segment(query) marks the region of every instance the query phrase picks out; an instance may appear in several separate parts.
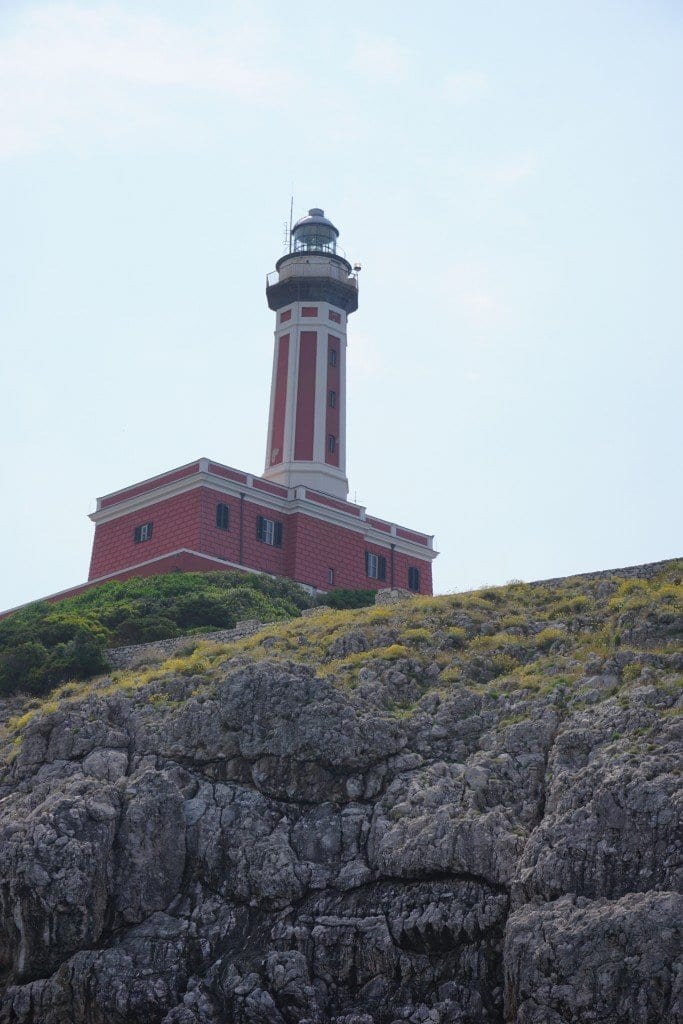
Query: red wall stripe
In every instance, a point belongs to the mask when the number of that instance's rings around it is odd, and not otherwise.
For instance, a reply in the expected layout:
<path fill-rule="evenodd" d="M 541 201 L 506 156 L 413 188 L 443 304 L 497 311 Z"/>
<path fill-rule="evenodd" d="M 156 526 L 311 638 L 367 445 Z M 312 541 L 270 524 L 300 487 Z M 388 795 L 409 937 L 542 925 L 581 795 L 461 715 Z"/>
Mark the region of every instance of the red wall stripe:
<path fill-rule="evenodd" d="M 340 361 L 342 356 L 340 339 L 328 334 L 327 359 L 326 421 L 325 456 L 326 464 L 339 467 L 340 429 L 340 411 L 342 398 L 341 387 Z M 337 350 L 337 358 L 335 367 L 330 365 L 329 352 L 333 349 Z M 336 443 L 334 452 L 329 451 L 328 439 L 331 434 L 335 437 Z M 330 405 L 330 390 L 336 391 L 336 401 L 334 409 Z"/>
<path fill-rule="evenodd" d="M 317 333 L 313 331 L 302 331 L 300 337 L 300 344 L 295 435 L 295 449 L 294 456 L 295 460 L 313 460 L 313 446 L 315 403 L 315 389 Z"/>

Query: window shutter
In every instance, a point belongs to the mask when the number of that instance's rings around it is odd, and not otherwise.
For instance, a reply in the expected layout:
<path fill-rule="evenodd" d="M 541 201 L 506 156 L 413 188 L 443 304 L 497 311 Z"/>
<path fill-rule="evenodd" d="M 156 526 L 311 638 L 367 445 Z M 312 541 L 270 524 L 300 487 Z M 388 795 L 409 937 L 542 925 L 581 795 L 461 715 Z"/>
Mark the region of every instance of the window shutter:
<path fill-rule="evenodd" d="M 264 523 L 263 517 L 259 515 L 256 521 L 256 536 L 258 541 L 263 541 Z"/>
<path fill-rule="evenodd" d="M 141 536 L 141 528 L 142 527 L 138 526 L 134 528 L 134 542 L 136 543 L 140 542 Z"/>
<path fill-rule="evenodd" d="M 386 580 L 386 558 L 383 556 L 378 556 L 378 574 L 377 578 L 381 580 Z"/>
<path fill-rule="evenodd" d="M 274 525 L 274 546 L 282 547 L 282 522 L 276 521 Z"/>
<path fill-rule="evenodd" d="M 229 530 L 229 505 L 220 502 L 216 507 L 216 526 L 221 529 L 225 530 Z"/>
<path fill-rule="evenodd" d="M 152 535 L 153 525 L 152 521 L 147 524 L 147 538 L 145 539 L 151 539 Z"/>
<path fill-rule="evenodd" d="M 369 576 L 369 552 L 365 551 L 365 568 L 366 576 Z"/>

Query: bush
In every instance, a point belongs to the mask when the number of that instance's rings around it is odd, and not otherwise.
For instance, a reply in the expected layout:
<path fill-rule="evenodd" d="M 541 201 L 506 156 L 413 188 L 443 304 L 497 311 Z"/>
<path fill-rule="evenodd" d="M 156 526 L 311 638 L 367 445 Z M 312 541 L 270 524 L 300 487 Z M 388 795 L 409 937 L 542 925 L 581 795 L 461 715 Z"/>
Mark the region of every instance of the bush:
<path fill-rule="evenodd" d="M 37 641 L 26 640 L 15 647 L 4 651 L 0 655 L 0 694 L 7 694 L 18 688 L 24 683 L 26 689 L 32 690 L 34 681 L 40 677 L 48 658 L 48 652 L 45 646 Z"/>
<path fill-rule="evenodd" d="M 19 610 L 0 622 L 0 695 L 20 690 L 39 694 L 70 679 L 84 679 L 107 670 L 106 648 L 130 645 L 171 638 L 187 633 L 232 627 L 240 619 L 278 620 L 299 615 L 302 609 L 315 603 L 303 589 L 291 581 L 253 574 L 217 573 L 181 573 L 111 582 L 55 604 L 39 602 Z"/>
<path fill-rule="evenodd" d="M 553 628 L 549 627 L 544 629 L 535 636 L 534 641 L 536 647 L 540 650 L 546 652 L 550 650 L 554 643 L 567 640 L 567 636 L 566 632 Z"/>
<path fill-rule="evenodd" d="M 371 589 L 350 589 L 338 588 L 320 596 L 317 600 L 316 604 L 325 605 L 338 610 L 351 609 L 374 605 L 376 595 L 376 591 Z"/>

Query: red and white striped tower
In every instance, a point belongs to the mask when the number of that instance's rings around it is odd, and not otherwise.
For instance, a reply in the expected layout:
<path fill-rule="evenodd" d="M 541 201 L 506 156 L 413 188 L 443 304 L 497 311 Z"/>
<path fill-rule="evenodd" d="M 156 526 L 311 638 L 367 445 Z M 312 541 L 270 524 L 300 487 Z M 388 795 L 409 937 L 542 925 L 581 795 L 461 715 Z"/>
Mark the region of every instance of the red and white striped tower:
<path fill-rule="evenodd" d="M 291 230 L 290 252 L 278 260 L 275 273 L 269 276 L 266 292 L 269 308 L 276 312 L 275 342 L 266 461 L 264 477 L 289 488 L 301 485 L 346 500 L 348 493 L 346 469 L 346 319 L 358 307 L 358 284 L 349 262 L 337 252 L 338 231 L 321 209 L 313 208 Z"/>

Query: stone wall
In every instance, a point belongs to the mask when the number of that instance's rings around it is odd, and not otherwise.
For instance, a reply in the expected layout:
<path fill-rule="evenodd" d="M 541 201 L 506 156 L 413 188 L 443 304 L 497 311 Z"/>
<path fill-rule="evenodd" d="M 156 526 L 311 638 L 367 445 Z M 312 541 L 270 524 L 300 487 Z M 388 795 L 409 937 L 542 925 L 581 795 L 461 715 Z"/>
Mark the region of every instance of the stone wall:
<path fill-rule="evenodd" d="M 266 625 L 258 620 L 246 620 L 237 623 L 236 628 L 220 630 L 208 633 L 190 634 L 168 639 L 110 649 L 106 652 L 113 669 L 127 669 L 163 660 L 182 653 L 189 653 L 201 642 L 228 643 L 255 634 Z"/>
<path fill-rule="evenodd" d="M 534 586 L 541 585 L 556 585 L 568 579 L 582 579 L 588 581 L 614 577 L 628 579 L 634 578 L 649 579 L 668 569 L 675 569 L 678 565 L 683 572 L 683 559 L 668 559 L 657 562 L 620 568 L 594 571 L 585 573 L 573 574 L 569 576 L 533 581 L 530 585 Z"/>

